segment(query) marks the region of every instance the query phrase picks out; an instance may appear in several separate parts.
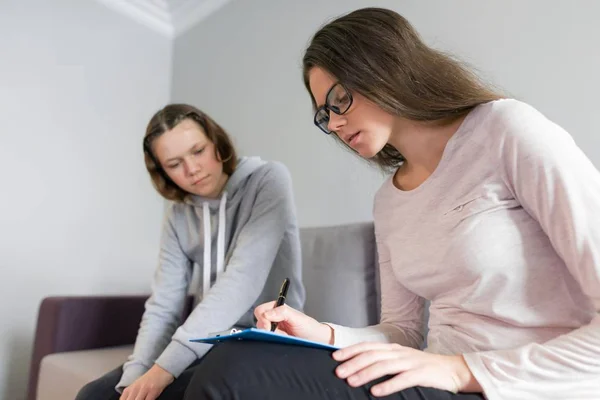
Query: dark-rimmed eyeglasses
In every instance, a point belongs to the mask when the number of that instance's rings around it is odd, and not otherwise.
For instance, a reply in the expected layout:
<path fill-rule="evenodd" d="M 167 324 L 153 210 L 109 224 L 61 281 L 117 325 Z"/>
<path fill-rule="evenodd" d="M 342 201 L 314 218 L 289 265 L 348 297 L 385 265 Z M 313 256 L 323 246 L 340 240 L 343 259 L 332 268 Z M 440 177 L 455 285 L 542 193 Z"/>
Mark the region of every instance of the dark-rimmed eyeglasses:
<path fill-rule="evenodd" d="M 327 93 L 325 104 L 319 107 L 316 111 L 314 118 L 314 124 L 321 129 L 324 133 L 329 134 L 331 133 L 328 126 L 330 120 L 330 116 L 329 112 L 331 111 L 338 115 L 342 115 L 348 111 L 352 104 L 353 100 L 351 93 L 345 88 L 345 86 L 338 82 L 331 87 Z"/>

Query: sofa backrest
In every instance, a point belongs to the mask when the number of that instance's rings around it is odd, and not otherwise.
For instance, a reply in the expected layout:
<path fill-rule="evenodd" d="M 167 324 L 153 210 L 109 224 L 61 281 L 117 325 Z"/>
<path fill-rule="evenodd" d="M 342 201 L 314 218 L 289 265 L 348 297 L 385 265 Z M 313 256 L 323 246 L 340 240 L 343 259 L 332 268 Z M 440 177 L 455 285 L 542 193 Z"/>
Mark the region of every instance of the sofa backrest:
<path fill-rule="evenodd" d="M 354 327 L 362 327 L 375 324 L 379 321 L 379 281 L 376 257 L 376 249 L 373 222 L 324 227 L 304 228 L 300 230 L 302 247 L 303 277 L 307 296 L 304 311 L 309 315 L 320 321 L 334 323 Z"/>

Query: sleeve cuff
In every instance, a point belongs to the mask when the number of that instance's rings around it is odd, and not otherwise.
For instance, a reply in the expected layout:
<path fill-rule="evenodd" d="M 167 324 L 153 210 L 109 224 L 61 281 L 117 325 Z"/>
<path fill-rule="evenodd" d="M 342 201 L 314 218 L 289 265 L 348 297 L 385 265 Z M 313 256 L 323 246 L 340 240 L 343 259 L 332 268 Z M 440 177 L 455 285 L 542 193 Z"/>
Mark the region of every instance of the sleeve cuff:
<path fill-rule="evenodd" d="M 347 328 L 339 325 L 327 322 L 322 322 L 329 326 L 333 329 L 334 342 L 333 345 L 340 348 L 347 347 L 355 343 L 355 342 L 351 336 L 347 334 Z"/>
<path fill-rule="evenodd" d="M 213 345 L 195 343 L 194 345 L 199 347 L 203 351 L 199 354 L 190 348 L 176 341 L 171 341 L 171 342 L 155 362 L 158 365 L 170 373 L 176 378 L 190 365 L 198 358 L 202 357 Z"/>
<path fill-rule="evenodd" d="M 119 382 L 115 387 L 115 389 L 118 393 L 122 393 L 124 389 L 130 385 L 136 380 L 148 371 L 148 368 L 140 364 L 131 364 L 123 367 L 123 373 Z"/>
<path fill-rule="evenodd" d="M 463 357 L 472 374 L 479 383 L 483 390 L 485 398 L 488 400 L 502 400 L 496 390 L 494 385 L 487 375 L 485 366 L 478 354 L 474 353 L 464 353 Z"/>

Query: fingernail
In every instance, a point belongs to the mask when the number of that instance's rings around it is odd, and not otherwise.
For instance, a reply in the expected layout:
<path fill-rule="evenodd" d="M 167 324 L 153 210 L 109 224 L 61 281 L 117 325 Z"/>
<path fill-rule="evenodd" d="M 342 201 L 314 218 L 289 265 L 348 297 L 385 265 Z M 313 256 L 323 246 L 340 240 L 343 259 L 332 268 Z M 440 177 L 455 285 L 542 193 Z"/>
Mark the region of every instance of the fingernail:
<path fill-rule="evenodd" d="M 340 367 L 341 368 L 337 368 L 336 370 L 339 377 L 343 378 L 346 371 L 345 369 Z"/>
<path fill-rule="evenodd" d="M 340 359 L 342 355 L 341 351 L 336 351 L 332 353 L 334 359 Z"/>

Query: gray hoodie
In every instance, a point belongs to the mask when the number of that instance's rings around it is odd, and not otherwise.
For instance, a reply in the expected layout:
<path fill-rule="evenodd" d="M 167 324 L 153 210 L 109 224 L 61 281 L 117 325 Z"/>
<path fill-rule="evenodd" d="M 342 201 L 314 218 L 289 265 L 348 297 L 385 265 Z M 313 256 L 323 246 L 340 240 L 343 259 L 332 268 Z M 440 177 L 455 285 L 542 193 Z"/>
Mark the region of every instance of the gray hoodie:
<path fill-rule="evenodd" d="M 242 158 L 226 185 L 220 199 L 208 199 L 193 195 L 184 203 L 174 203 L 168 209 L 163 228 L 158 268 L 155 273 L 151 296 L 146 303 L 133 353 L 124 365 L 122 378 L 117 386 L 118 392 L 131 384 L 155 363 L 177 377 L 195 360 L 201 357 L 210 349 L 210 345 L 190 342 L 188 339 L 206 337 L 211 333 L 224 330 L 234 326 L 254 326 L 253 309 L 259 304 L 276 299 L 283 279 L 289 277 L 291 281 L 286 303 L 292 307 L 302 310 L 306 294 L 302 283 L 300 243 L 290 175 L 284 165 L 274 162 L 266 162 L 257 157 Z M 180 327 L 181 317 L 195 267 L 199 270 L 199 289 L 192 288 L 197 299 L 195 309 Z"/>

